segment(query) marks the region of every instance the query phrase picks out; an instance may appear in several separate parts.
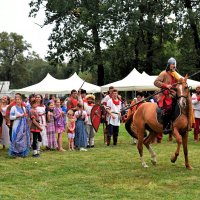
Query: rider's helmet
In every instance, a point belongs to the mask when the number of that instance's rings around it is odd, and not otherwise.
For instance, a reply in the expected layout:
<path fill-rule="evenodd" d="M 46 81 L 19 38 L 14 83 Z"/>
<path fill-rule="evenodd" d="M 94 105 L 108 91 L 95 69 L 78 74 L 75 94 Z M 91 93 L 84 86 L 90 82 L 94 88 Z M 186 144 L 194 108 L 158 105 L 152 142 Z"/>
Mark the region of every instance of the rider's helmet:
<path fill-rule="evenodd" d="M 167 63 L 166 71 L 169 71 L 170 70 L 169 66 L 170 68 L 170 64 L 174 64 L 176 68 L 176 62 L 175 58 L 171 57 L 171 59 L 170 57 Z"/>

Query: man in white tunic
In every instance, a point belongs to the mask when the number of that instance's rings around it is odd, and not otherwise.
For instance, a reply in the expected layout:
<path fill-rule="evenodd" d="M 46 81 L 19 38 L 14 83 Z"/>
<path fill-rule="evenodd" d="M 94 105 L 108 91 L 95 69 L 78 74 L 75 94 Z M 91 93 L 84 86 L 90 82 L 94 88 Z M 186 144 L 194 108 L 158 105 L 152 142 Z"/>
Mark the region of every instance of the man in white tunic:
<path fill-rule="evenodd" d="M 194 113 L 195 120 L 194 135 L 194 141 L 197 142 L 199 138 L 200 128 L 199 130 L 200 122 L 200 87 L 199 85 L 196 89 L 196 94 L 195 92 L 192 96 L 192 102 Z"/>
<path fill-rule="evenodd" d="M 86 129 L 88 136 L 88 143 L 87 147 L 93 148 L 94 146 L 94 141 L 95 131 L 92 125 L 91 120 L 91 111 L 94 105 L 95 96 L 93 94 L 89 94 L 85 96 L 86 101 L 84 103 L 84 109 L 86 112 L 88 117 L 88 121 L 86 125 Z"/>
<path fill-rule="evenodd" d="M 113 136 L 113 145 L 117 145 L 118 136 L 120 123 L 121 115 L 120 111 L 121 107 L 121 102 L 118 98 L 118 91 L 114 89 L 113 92 L 112 98 L 111 98 L 107 101 L 107 105 L 106 109 L 108 113 L 108 131 L 107 142 L 107 146 L 111 145 L 110 144 L 111 136 Z"/>

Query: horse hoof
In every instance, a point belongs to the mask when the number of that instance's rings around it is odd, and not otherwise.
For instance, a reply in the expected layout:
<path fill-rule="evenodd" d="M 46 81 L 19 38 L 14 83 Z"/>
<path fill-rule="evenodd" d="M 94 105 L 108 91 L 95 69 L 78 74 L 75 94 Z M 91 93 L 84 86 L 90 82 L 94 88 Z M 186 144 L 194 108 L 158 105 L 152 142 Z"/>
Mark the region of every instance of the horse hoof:
<path fill-rule="evenodd" d="M 185 167 L 189 170 L 193 170 L 193 167 L 189 165 Z"/>
<path fill-rule="evenodd" d="M 144 169 L 145 168 L 148 168 L 148 165 L 147 164 L 143 164 Z"/>
<path fill-rule="evenodd" d="M 153 160 L 151 160 L 152 164 L 155 165 L 157 164 L 157 161 Z"/>
<path fill-rule="evenodd" d="M 175 163 L 177 159 L 176 157 L 171 157 L 171 159 L 170 159 L 172 163 Z"/>

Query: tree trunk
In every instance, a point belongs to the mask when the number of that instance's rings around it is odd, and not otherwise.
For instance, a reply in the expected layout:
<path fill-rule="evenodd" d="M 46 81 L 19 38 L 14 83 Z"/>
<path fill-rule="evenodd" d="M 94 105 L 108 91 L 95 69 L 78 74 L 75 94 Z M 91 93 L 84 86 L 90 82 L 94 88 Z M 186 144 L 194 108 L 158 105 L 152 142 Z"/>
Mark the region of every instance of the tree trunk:
<path fill-rule="evenodd" d="M 98 68 L 97 71 L 98 78 L 97 79 L 97 85 L 100 86 L 104 85 L 104 68 L 103 64 L 102 55 L 100 44 L 100 38 L 99 40 L 98 30 L 96 25 L 94 25 L 92 29 L 94 43 L 95 53 L 95 58 L 94 58 Z"/>
<path fill-rule="evenodd" d="M 94 21 L 92 25 L 91 25 L 93 40 L 94 48 L 95 52 L 94 59 L 95 63 L 97 66 L 97 85 L 100 86 L 104 85 L 104 68 L 103 64 L 102 55 L 100 44 L 101 40 L 99 37 L 99 31 L 98 33 L 99 27 L 99 21 L 98 17 L 99 9 L 99 0 L 94 0 L 96 1 L 92 1 L 94 7 L 91 9 L 95 9 L 95 14 L 91 17 L 93 20 Z M 85 4 L 89 11 L 91 8 L 89 2 L 86 0 L 85 0 Z"/>
<path fill-rule="evenodd" d="M 153 56 L 153 52 L 152 48 L 153 42 L 153 35 L 152 33 L 148 31 L 147 34 L 147 47 L 146 62 L 146 70 L 145 70 L 147 74 L 152 74 L 153 68 L 152 62 Z"/>
<path fill-rule="evenodd" d="M 192 7 L 191 0 L 185 0 L 185 7 L 187 8 L 188 12 L 189 20 L 192 31 L 194 42 L 195 49 L 197 54 L 197 59 L 196 68 L 199 68 L 200 66 L 200 39 L 199 37 L 197 23 L 196 25 L 195 20 L 193 16 L 194 14 L 192 10 Z"/>

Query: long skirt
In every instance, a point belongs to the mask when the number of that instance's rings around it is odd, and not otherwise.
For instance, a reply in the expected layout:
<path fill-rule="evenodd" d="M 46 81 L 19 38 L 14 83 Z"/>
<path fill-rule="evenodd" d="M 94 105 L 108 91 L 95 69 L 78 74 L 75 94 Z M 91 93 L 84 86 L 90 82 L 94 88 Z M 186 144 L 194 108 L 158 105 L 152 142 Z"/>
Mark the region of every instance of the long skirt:
<path fill-rule="evenodd" d="M 80 148 L 83 147 L 87 147 L 87 135 L 86 128 L 84 124 L 84 121 L 79 119 L 76 121 L 75 136 L 75 143 L 76 147 Z"/>
<path fill-rule="evenodd" d="M 42 128 L 43 129 L 40 133 L 42 137 L 42 146 L 47 146 L 48 144 L 47 135 L 46 126 L 44 124 L 40 124 L 40 125 Z"/>
<path fill-rule="evenodd" d="M 12 134 L 12 140 L 11 144 L 9 148 L 9 155 L 16 157 L 17 156 L 21 157 L 25 157 L 28 156 L 30 148 L 30 132 L 27 121 L 25 117 L 18 119 L 14 121 L 13 125 Z"/>
<path fill-rule="evenodd" d="M 6 126 L 6 122 L 5 118 L 3 118 L 2 129 L 2 139 L 1 144 L 7 146 L 9 146 L 10 142 L 9 129 L 7 125 Z"/>
<path fill-rule="evenodd" d="M 57 142 L 55 127 L 54 122 L 52 123 L 47 123 L 47 134 L 48 144 L 48 148 L 52 149 L 56 149 L 58 147 Z"/>

